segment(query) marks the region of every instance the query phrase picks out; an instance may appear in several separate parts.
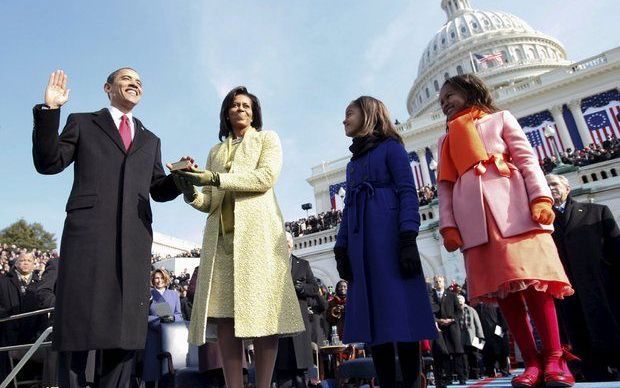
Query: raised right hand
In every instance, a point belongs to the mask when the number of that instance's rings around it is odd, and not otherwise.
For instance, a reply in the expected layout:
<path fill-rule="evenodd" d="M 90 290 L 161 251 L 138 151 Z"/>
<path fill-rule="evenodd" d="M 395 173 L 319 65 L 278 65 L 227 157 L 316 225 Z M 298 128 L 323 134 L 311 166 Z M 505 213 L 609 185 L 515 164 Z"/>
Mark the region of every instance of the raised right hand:
<path fill-rule="evenodd" d="M 45 104 L 52 109 L 58 109 L 68 101 L 68 96 L 71 89 L 67 89 L 67 75 L 61 70 L 57 70 L 51 73 L 49 81 L 45 91 L 44 100 Z"/>

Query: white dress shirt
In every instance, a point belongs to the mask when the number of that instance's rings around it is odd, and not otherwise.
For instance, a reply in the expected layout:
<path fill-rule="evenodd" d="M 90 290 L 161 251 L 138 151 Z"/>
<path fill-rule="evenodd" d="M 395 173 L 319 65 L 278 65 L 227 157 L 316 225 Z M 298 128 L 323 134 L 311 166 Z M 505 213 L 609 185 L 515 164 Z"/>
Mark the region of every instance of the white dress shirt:
<path fill-rule="evenodd" d="M 108 109 L 118 130 L 120 130 L 120 125 L 122 116 L 124 113 L 120 111 L 120 110 L 113 106 L 109 106 Z M 135 125 L 132 118 L 132 113 L 130 112 L 124 115 L 128 116 L 127 117 L 129 121 L 129 123 L 132 141 L 134 139 L 135 131 L 134 125 Z"/>

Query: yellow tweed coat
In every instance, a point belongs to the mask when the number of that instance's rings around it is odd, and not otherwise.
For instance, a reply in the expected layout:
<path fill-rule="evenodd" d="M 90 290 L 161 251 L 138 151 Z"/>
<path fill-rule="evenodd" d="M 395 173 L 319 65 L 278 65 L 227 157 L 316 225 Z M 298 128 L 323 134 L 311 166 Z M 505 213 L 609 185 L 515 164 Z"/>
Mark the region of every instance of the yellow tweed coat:
<path fill-rule="evenodd" d="M 215 145 L 209 154 L 205 169 L 220 173 L 220 187 L 206 186 L 190 205 L 208 214 L 204 235 L 201 259 L 190 327 L 189 342 L 199 345 L 205 343 L 209 300 L 214 263 L 217 258 L 216 250 L 221 224 L 221 205 L 226 191 L 235 191 L 234 208 L 235 225 L 234 240 L 234 306 L 235 336 L 242 338 L 260 337 L 277 334 L 282 335 L 302 332 L 304 327 L 290 272 L 290 263 L 282 215 L 276 200 L 273 188 L 281 170 L 282 152 L 278 135 L 271 131 L 256 131 L 250 127 L 237 149 L 230 170 L 226 173 L 227 149 L 226 142 Z"/>

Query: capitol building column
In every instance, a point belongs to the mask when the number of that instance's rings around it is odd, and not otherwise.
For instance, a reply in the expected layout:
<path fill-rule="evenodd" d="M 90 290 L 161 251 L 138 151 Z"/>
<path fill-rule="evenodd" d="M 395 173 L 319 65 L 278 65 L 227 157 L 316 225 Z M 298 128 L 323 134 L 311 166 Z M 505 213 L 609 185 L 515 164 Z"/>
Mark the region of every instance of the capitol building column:
<path fill-rule="evenodd" d="M 584 145 L 584 147 L 588 145 L 593 142 L 593 140 L 584 118 L 582 113 L 581 106 L 581 99 L 573 100 L 568 104 L 569 109 L 571 112 L 575 120 L 580 137 Z"/>
<path fill-rule="evenodd" d="M 425 185 L 431 185 L 432 181 L 430 177 L 429 168 L 426 157 L 426 153 L 425 148 L 421 148 L 423 149 L 416 150 L 420 163 L 420 167 L 422 171 L 423 180 Z"/>
<path fill-rule="evenodd" d="M 558 128 L 558 133 L 560 137 L 562 143 L 564 147 L 564 152 L 568 147 L 575 151 L 575 148 L 571 138 L 567 127 L 562 114 L 562 105 L 554 105 L 550 110 L 553 118 Z"/>

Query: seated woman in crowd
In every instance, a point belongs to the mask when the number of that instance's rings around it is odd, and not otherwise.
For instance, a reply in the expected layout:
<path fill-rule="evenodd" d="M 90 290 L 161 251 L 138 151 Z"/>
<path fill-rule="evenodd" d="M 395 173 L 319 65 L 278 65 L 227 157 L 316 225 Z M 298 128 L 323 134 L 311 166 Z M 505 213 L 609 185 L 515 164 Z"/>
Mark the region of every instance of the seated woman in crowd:
<path fill-rule="evenodd" d="M 143 373 L 142 377 L 147 387 L 155 387 L 155 382 L 159 380 L 161 371 L 161 362 L 157 359 L 157 355 L 161 352 L 161 322 L 167 322 L 182 321 L 181 305 L 179 295 L 177 291 L 167 289 L 170 284 L 170 277 L 165 269 L 157 269 L 151 273 L 151 300 L 149 310 L 147 339 L 143 359 Z M 161 304 L 167 304 L 169 308 L 162 308 Z"/>

